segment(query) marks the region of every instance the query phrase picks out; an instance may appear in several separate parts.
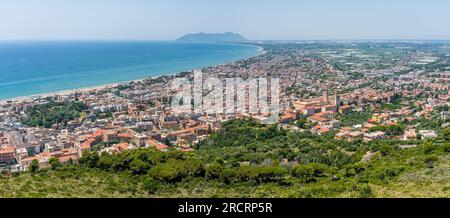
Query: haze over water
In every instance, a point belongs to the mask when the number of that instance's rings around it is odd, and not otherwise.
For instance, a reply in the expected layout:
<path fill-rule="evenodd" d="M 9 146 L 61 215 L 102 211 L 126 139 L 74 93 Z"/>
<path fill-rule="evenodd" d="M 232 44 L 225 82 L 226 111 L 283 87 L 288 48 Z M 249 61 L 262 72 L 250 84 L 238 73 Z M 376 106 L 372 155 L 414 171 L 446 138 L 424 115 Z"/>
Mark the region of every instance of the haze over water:
<path fill-rule="evenodd" d="M 21 42 L 0 42 L 0 99 L 6 99 L 23 96 L 61 91 L 121 82 L 168 74 L 216 65 L 254 56 L 260 53 L 259 48 L 251 46 L 224 44 L 202 43 L 189 43 L 145 41 L 122 42 L 116 41 L 112 42 L 74 41 L 65 42 L 61 41 Z"/>

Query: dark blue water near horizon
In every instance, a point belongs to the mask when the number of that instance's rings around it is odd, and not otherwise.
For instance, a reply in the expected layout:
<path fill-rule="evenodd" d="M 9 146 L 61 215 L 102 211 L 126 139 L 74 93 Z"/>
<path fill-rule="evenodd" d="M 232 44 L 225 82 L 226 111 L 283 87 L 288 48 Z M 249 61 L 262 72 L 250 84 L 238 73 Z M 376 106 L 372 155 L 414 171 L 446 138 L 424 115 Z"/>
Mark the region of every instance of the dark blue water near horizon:
<path fill-rule="evenodd" d="M 28 41 L 24 42 L 2 41 L 0 45 L 0 99 L 7 99 L 16 97 L 61 91 L 121 82 L 168 74 L 211 66 L 251 57 L 260 54 L 261 50 L 257 47 L 244 45 L 208 43 L 186 43 L 158 41 Z"/>

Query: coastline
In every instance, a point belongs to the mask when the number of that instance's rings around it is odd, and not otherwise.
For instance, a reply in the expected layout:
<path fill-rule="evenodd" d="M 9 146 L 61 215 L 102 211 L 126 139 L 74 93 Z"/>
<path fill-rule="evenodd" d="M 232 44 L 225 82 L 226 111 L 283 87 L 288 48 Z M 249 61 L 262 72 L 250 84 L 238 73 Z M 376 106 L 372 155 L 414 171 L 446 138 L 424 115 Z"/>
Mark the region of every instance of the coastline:
<path fill-rule="evenodd" d="M 4 104 L 10 101 L 16 102 L 25 101 L 31 101 L 34 99 L 44 98 L 53 96 L 58 95 L 68 95 L 72 94 L 76 92 L 82 92 L 82 93 L 94 91 L 101 91 L 101 90 L 114 88 L 120 85 L 127 84 L 134 82 L 141 82 L 147 79 L 154 79 L 166 76 L 173 76 L 182 72 L 178 71 L 176 72 L 168 73 L 163 75 L 153 76 L 148 76 L 140 79 L 130 80 L 93 86 L 87 87 L 83 87 L 74 89 L 70 89 L 58 91 L 44 93 L 29 95 L 16 97 L 4 99 L 0 99 L 0 104 Z M 203 67 L 204 68 L 215 67 L 229 64 L 234 63 L 238 61 L 246 60 L 257 57 L 263 55 L 267 53 L 263 47 L 255 45 L 243 44 L 221 43 L 226 44 L 246 46 L 258 48 L 255 55 L 248 57 L 232 61 L 219 64 Z M 189 71 L 195 70 L 195 68 L 188 70 Z"/>

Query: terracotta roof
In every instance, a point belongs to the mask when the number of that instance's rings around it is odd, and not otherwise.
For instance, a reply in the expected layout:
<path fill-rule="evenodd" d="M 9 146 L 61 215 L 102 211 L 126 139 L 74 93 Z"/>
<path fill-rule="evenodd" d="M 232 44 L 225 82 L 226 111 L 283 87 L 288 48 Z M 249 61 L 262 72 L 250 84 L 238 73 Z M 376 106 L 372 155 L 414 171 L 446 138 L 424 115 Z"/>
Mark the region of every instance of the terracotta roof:
<path fill-rule="evenodd" d="M 292 114 L 290 113 L 288 114 L 284 114 L 281 118 L 282 120 L 287 119 L 295 119 L 296 118 L 296 114 Z"/>
<path fill-rule="evenodd" d="M 319 130 L 321 134 L 322 133 L 329 132 L 330 130 L 331 129 L 325 127 L 323 128 L 322 128 Z"/>
<path fill-rule="evenodd" d="M 158 149 L 158 150 L 162 150 L 167 149 L 170 147 L 166 145 L 159 142 L 155 140 L 148 140 L 147 142 L 149 145 L 154 147 Z"/>
<path fill-rule="evenodd" d="M 129 144 L 127 143 L 120 143 L 116 145 L 119 151 L 121 151 L 128 150 L 129 146 Z"/>
<path fill-rule="evenodd" d="M 15 148 L 11 146 L 7 146 L 3 148 L 0 148 L 0 154 L 14 153 L 15 152 Z"/>
<path fill-rule="evenodd" d="M 95 132 L 91 135 L 94 137 L 98 137 L 103 135 L 106 131 L 107 130 L 99 130 Z"/>
<path fill-rule="evenodd" d="M 196 129 L 208 129 L 208 125 L 203 125 L 195 127 L 194 127 L 181 130 L 172 132 L 171 131 L 170 135 L 177 135 L 189 133 L 193 133 Z"/>
<path fill-rule="evenodd" d="M 60 161 L 63 162 L 68 162 L 70 160 L 78 160 L 78 156 L 76 155 L 71 155 L 67 156 L 64 156 L 59 158 Z"/>
<path fill-rule="evenodd" d="M 93 138 L 89 138 L 89 139 L 81 144 L 80 147 L 84 149 L 90 149 L 92 145 L 95 141 L 95 139 Z"/>
<path fill-rule="evenodd" d="M 133 138 L 133 135 L 129 134 L 118 134 L 118 137 L 121 138 Z"/>
<path fill-rule="evenodd" d="M 318 121 L 325 121 L 330 120 L 328 118 L 324 118 L 320 116 L 311 116 L 310 119 Z"/>

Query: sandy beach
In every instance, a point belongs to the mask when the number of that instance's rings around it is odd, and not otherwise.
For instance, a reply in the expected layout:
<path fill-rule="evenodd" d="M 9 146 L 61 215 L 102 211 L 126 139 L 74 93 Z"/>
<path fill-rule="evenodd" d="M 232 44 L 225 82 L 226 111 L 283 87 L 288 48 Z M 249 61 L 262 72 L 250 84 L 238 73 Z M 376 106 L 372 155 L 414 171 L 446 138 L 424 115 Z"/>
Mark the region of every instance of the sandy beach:
<path fill-rule="evenodd" d="M 7 99 L 0 99 L 0 104 L 4 104 L 10 101 L 17 102 L 26 102 L 33 101 L 33 99 L 45 98 L 50 96 L 65 95 L 69 95 L 78 92 L 82 92 L 82 93 L 114 88 L 122 84 L 128 84 L 134 82 L 141 82 L 148 79 L 154 79 L 166 76 L 173 76 L 182 72 L 175 72 L 164 75 L 156 76 L 152 76 L 140 79 L 126 81 L 106 84 L 102 85 L 88 87 L 84 87 L 75 89 L 70 89 L 53 92 L 44 93 L 25 96 L 16 97 Z M 266 54 L 266 52 L 263 47 L 258 46 L 254 45 L 244 45 L 247 46 L 258 47 L 258 54 L 252 57 L 241 59 L 244 60 L 260 56 Z M 235 60 L 227 63 L 217 64 L 210 67 L 215 67 L 223 65 L 231 64 L 241 60 Z"/>
<path fill-rule="evenodd" d="M 45 98 L 50 96 L 65 95 L 69 95 L 78 92 L 86 93 L 87 92 L 97 91 L 114 88 L 122 84 L 128 84 L 134 82 L 141 82 L 148 79 L 154 79 L 166 76 L 173 76 L 182 72 L 175 72 L 167 74 L 156 76 L 152 76 L 140 79 L 126 81 L 94 86 L 89 87 L 85 87 L 74 89 L 70 89 L 53 92 L 44 93 L 25 96 L 16 97 L 7 99 L 0 99 L 0 104 L 4 104 L 9 101 L 18 102 L 22 102 L 20 101 L 27 102 L 34 100 L 32 99 Z M 258 54 L 252 57 L 247 58 L 224 63 L 211 66 L 209 67 L 215 67 L 223 65 L 231 64 L 241 60 L 244 60 L 260 56 L 266 54 L 266 52 L 263 47 L 258 46 L 254 45 L 244 45 L 247 46 L 258 47 Z M 191 69 L 194 70 L 196 69 Z"/>

